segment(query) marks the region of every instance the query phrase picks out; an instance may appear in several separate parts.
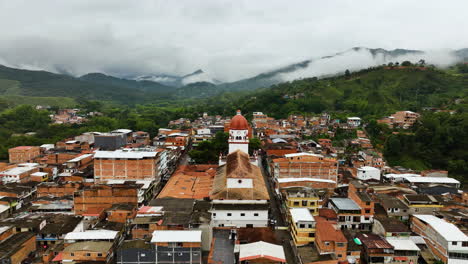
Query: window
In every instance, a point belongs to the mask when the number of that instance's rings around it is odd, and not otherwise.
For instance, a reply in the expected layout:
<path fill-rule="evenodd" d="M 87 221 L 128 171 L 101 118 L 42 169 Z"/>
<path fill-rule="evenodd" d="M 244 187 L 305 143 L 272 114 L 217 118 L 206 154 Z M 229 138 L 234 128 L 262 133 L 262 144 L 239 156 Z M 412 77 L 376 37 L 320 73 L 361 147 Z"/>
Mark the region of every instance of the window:
<path fill-rule="evenodd" d="M 216 216 L 216 213 L 211 214 L 214 216 Z"/>
<path fill-rule="evenodd" d="M 365 209 L 365 213 L 370 213 L 370 209 Z"/>
<path fill-rule="evenodd" d="M 366 205 L 370 205 L 372 203 L 370 202 L 366 202 Z"/>
<path fill-rule="evenodd" d="M 340 258 L 342 257 L 342 254 L 339 254 L 337 255 L 339 259 Z"/>
<path fill-rule="evenodd" d="M 313 228 L 313 224 L 308 224 L 308 228 Z"/>
<path fill-rule="evenodd" d="M 227 216 L 232 216 L 232 213 L 227 213 Z"/>
<path fill-rule="evenodd" d="M 258 213 L 254 213 L 254 216 L 259 216 L 259 214 Z"/>
<path fill-rule="evenodd" d="M 343 243 L 337 243 L 337 247 L 344 247 L 345 244 Z"/>
<path fill-rule="evenodd" d="M 308 204 L 306 200 L 305 200 L 303 201 L 302 202 L 302 206 L 307 206 L 307 204 Z"/>
<path fill-rule="evenodd" d="M 84 255 L 88 257 L 92 255 L 90 253 L 86 253 L 86 254 Z"/>
<path fill-rule="evenodd" d="M 74 254 L 74 253 L 70 253 L 70 254 L 73 258 Z"/>
<path fill-rule="evenodd" d="M 325 242 L 324 244 L 327 246 L 331 245 L 330 244 L 330 242 Z"/>
<path fill-rule="evenodd" d="M 245 213 L 241 213 L 240 216 L 245 216 Z"/>
<path fill-rule="evenodd" d="M 310 204 L 310 206 L 315 206 L 315 202 L 311 201 Z"/>
<path fill-rule="evenodd" d="M 294 202 L 293 205 L 295 206 L 299 206 L 300 203 L 298 202 Z"/>
<path fill-rule="evenodd" d="M 315 233 L 309 233 L 309 235 L 307 236 L 311 237 L 315 237 Z"/>
<path fill-rule="evenodd" d="M 462 241 L 462 247 L 468 247 L 468 241 L 464 241 L 463 243 Z"/>
<path fill-rule="evenodd" d="M 99 257 L 102 257 L 102 253 L 97 253 L 98 258 Z"/>
<path fill-rule="evenodd" d="M 299 224 L 299 228 L 305 228 L 305 224 Z"/>
<path fill-rule="evenodd" d="M 456 246 L 458 243 L 459 242 L 454 241 L 453 240 L 452 245 Z"/>

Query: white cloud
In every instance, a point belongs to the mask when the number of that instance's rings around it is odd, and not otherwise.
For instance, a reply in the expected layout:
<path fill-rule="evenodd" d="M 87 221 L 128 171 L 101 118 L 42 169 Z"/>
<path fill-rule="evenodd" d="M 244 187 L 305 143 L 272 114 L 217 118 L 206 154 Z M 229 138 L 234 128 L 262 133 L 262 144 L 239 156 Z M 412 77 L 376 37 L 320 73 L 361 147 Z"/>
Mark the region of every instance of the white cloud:
<path fill-rule="evenodd" d="M 321 58 L 315 59 L 305 68 L 289 73 L 281 74 L 280 77 L 283 81 L 290 81 L 303 78 L 312 77 L 320 77 L 326 75 L 331 75 L 345 72 L 347 70 L 354 71 L 384 64 L 407 61 L 414 63 L 418 63 L 422 59 L 428 64 L 433 64 L 442 67 L 452 65 L 457 62 L 457 59 L 450 50 L 438 50 L 428 51 L 421 54 L 409 54 L 397 56 L 383 56 L 381 53 L 374 56 L 367 50 L 361 49 L 359 50 L 349 50 L 338 55 L 328 58 Z"/>
<path fill-rule="evenodd" d="M 345 0 L 313 1 L 305 0 L 291 1 L 269 0 L 247 1 L 207 0 L 203 1 L 183 0 L 174 1 L 166 0 L 154 1 L 150 0 L 128 1 L 118 0 L 16 1 L 0 0 L 0 62 L 12 66 L 63 72 L 80 75 L 90 72 L 102 72 L 121 76 L 160 73 L 183 75 L 201 68 L 212 78 L 229 81 L 250 77 L 259 73 L 302 60 L 332 54 L 357 46 L 376 47 L 389 49 L 402 48 L 431 50 L 468 47 L 468 35 L 462 31 L 468 26 L 466 15 L 468 4 L 467 0 L 454 0 L 449 3 L 434 0 L 418 1 L 396 0 Z M 365 62 L 369 59 L 357 54 L 356 60 Z M 349 61 L 350 66 L 355 66 L 355 62 Z"/>

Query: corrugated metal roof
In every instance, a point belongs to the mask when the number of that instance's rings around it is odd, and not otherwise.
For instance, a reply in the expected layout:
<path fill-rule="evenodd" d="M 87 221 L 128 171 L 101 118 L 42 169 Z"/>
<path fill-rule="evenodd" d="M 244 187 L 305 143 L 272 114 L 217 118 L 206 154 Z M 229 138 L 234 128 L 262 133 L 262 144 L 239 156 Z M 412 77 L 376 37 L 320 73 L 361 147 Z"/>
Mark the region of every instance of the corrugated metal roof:
<path fill-rule="evenodd" d="M 201 237 L 202 231 L 200 230 L 158 230 L 153 232 L 151 241 L 152 243 L 163 242 L 201 242 Z"/>
<path fill-rule="evenodd" d="M 141 159 L 149 157 L 156 157 L 157 153 L 158 152 L 148 151 L 127 151 L 118 150 L 114 151 L 99 151 L 95 152 L 94 157 L 95 158 L 114 158 L 133 159 Z"/>
<path fill-rule="evenodd" d="M 308 208 L 290 208 L 290 212 L 294 222 L 304 221 L 307 222 L 314 222 L 315 220 L 314 218 L 311 214 Z"/>
<path fill-rule="evenodd" d="M 86 230 L 88 231 L 80 232 L 71 232 L 66 234 L 64 239 L 67 240 L 106 240 L 115 239 L 118 233 L 117 231 L 105 230 Z"/>
<path fill-rule="evenodd" d="M 246 244 L 241 244 L 239 247 L 239 260 L 241 261 L 254 259 L 261 258 L 265 258 L 273 260 L 277 262 L 286 262 L 286 260 L 283 247 L 282 246 L 260 241 L 252 243 Z"/>
<path fill-rule="evenodd" d="M 453 224 L 449 223 L 448 222 L 433 215 L 415 215 L 413 216 L 432 226 L 435 231 L 436 231 L 443 237 L 448 241 L 468 241 L 468 236 L 463 233 L 458 227 Z"/>
<path fill-rule="evenodd" d="M 459 184 L 461 183 L 457 180 L 452 178 L 444 177 L 405 177 L 405 180 L 409 181 L 411 183 L 442 183 L 455 184 Z"/>
<path fill-rule="evenodd" d="M 331 198 L 331 200 L 336 207 L 340 210 L 361 210 L 361 209 L 357 203 L 356 203 L 352 200 L 348 198 Z"/>
<path fill-rule="evenodd" d="M 396 250 L 420 251 L 419 247 L 410 239 L 409 238 L 389 237 L 387 237 L 387 242 L 391 244 L 394 248 Z"/>

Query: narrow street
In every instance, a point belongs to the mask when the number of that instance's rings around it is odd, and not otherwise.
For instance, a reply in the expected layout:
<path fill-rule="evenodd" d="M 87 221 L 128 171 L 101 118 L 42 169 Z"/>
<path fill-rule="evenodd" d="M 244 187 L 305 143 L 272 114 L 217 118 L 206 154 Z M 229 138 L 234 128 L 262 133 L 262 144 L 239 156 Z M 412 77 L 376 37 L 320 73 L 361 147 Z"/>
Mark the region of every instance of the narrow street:
<path fill-rule="evenodd" d="M 280 200 L 276 194 L 273 182 L 269 172 L 263 165 L 268 163 L 262 162 L 261 168 L 265 183 L 269 193 L 270 199 L 270 218 L 276 221 L 276 223 L 273 228 L 275 229 L 275 233 L 277 240 L 281 242 L 283 246 L 286 259 L 288 264 L 297 264 L 297 257 L 294 253 L 293 247 L 292 238 L 289 231 L 289 224 L 285 220 L 285 216 L 283 216 L 281 209 L 282 204 Z"/>

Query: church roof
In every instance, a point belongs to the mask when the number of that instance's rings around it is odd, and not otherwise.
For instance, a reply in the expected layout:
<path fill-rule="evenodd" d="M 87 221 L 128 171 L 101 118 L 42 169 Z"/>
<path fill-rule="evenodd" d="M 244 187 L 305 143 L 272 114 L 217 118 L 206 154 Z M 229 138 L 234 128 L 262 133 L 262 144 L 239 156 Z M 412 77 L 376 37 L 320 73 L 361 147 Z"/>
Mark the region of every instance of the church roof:
<path fill-rule="evenodd" d="M 238 150 L 227 156 L 226 164 L 218 168 L 214 181 L 212 190 L 210 194 L 211 199 L 242 200 L 269 200 L 269 196 L 262 173 L 260 168 L 250 163 L 250 159 L 248 154 Z M 227 178 L 244 179 L 253 179 L 253 188 L 227 188 Z"/>
<path fill-rule="evenodd" d="M 246 120 L 244 116 L 242 116 L 240 110 L 238 110 L 236 115 L 231 119 L 230 125 L 230 129 L 233 130 L 247 130 L 249 129 L 249 125 L 247 120 Z"/>

